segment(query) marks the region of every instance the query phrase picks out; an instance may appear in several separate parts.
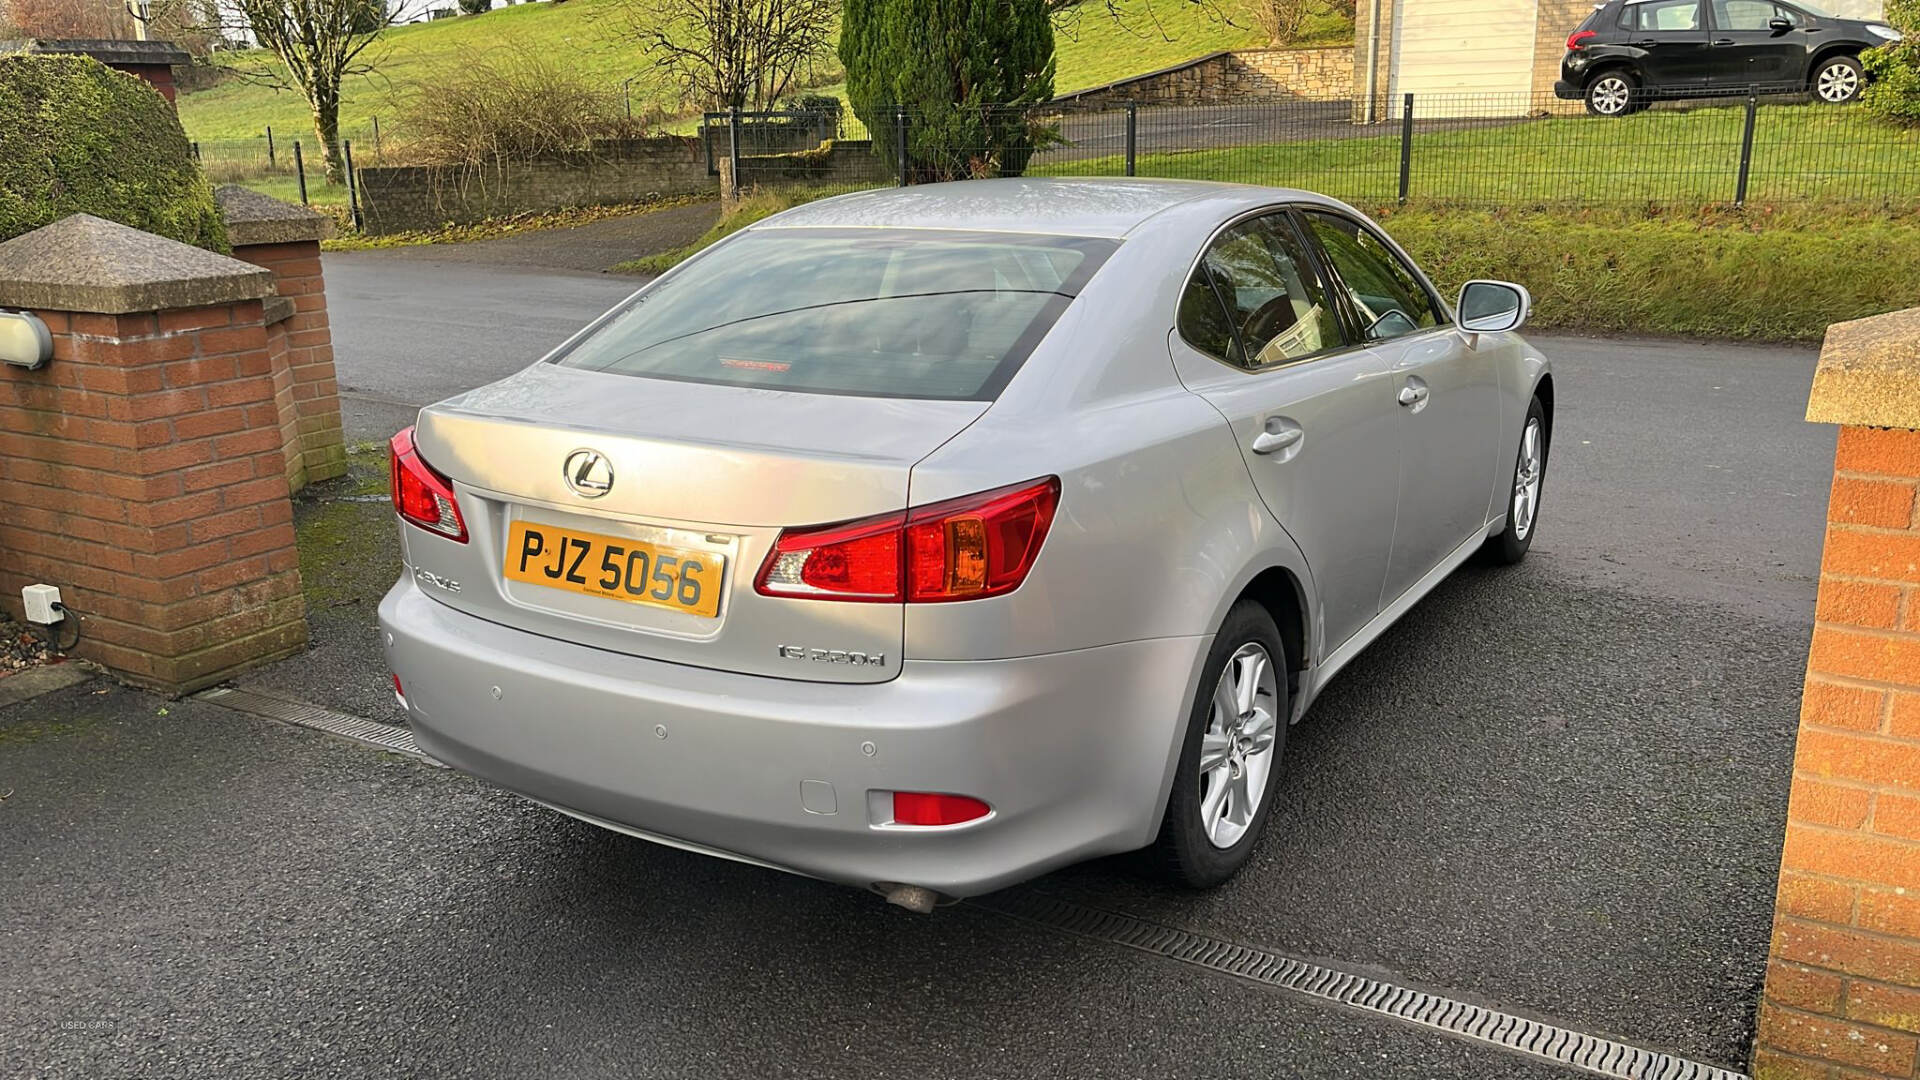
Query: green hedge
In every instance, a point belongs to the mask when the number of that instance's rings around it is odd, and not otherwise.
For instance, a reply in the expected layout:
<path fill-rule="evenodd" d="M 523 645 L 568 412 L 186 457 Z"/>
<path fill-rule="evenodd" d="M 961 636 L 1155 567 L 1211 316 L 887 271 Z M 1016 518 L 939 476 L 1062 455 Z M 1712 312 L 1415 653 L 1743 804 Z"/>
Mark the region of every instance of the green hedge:
<path fill-rule="evenodd" d="M 226 232 L 209 185 L 192 158 L 190 145 L 171 104 L 145 81 L 112 70 L 90 58 L 70 56 L 0 55 L 0 163 L 0 241 L 81 211 L 208 249 L 228 251 Z"/>
<path fill-rule="evenodd" d="M 1536 299 L 1532 327 L 1545 330 L 1817 342 L 1828 324 L 1920 305 L 1920 221 L 1834 217 L 1768 222 L 1763 215 L 1704 221 L 1583 219 L 1571 214 L 1514 214 L 1408 211 L 1381 215 L 1382 223 L 1451 296 L 1466 280 L 1488 277 L 1525 284 Z"/>
<path fill-rule="evenodd" d="M 1871 80 L 1862 93 L 1862 107 L 1869 113 L 1883 120 L 1902 126 L 1920 126 L 1920 0 L 1888 0 L 1885 7 L 1887 21 L 1905 34 L 1905 40 L 1867 50 L 1860 58 Z"/>

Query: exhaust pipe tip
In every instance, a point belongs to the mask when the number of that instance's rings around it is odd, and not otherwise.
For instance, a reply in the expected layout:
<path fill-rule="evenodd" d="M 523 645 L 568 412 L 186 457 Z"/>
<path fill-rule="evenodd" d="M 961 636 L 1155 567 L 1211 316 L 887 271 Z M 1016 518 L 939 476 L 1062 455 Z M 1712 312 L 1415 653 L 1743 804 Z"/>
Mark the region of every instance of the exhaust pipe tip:
<path fill-rule="evenodd" d="M 876 886 L 888 903 L 922 915 L 931 914 L 934 910 L 939 899 L 939 894 L 931 889 L 912 885 L 893 885 L 884 884 Z"/>

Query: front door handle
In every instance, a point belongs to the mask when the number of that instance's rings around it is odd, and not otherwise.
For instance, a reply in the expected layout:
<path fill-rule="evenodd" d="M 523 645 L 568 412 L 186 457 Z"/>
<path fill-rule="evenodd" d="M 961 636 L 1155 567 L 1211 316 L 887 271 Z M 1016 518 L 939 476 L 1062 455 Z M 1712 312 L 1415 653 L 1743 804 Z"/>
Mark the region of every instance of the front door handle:
<path fill-rule="evenodd" d="M 1303 436 L 1303 430 L 1296 426 L 1285 426 L 1275 430 L 1264 431 L 1251 442 L 1251 448 L 1254 453 L 1263 455 L 1272 454 L 1297 444 Z"/>
<path fill-rule="evenodd" d="M 1398 395 L 1398 403 L 1405 407 L 1416 408 L 1427 400 L 1430 392 L 1426 385 L 1418 383 L 1411 382 L 1402 387 Z"/>

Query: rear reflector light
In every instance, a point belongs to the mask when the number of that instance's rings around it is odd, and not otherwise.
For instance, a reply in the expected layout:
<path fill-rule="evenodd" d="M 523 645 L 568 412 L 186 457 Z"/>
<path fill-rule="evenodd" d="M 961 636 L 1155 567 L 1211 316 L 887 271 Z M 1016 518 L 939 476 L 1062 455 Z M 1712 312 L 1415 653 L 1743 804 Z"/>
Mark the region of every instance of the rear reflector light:
<path fill-rule="evenodd" d="M 449 480 L 436 472 L 419 457 L 414 444 L 414 427 L 409 427 L 395 434 L 390 441 L 391 496 L 396 513 L 404 520 L 462 543 L 467 542 L 467 532 Z"/>
<path fill-rule="evenodd" d="M 929 793 L 895 792 L 893 796 L 893 823 L 903 825 L 935 826 L 957 824 L 978 819 L 990 813 L 990 807 L 979 799 L 960 795 Z"/>
<path fill-rule="evenodd" d="M 862 602 L 922 603 L 959 601 L 999 595 L 1017 589 L 1033 566 L 1053 518 L 1059 495 L 1059 479 L 1048 478 L 919 507 L 909 511 L 828 526 L 783 530 L 756 579 L 755 590 L 763 595 Z"/>
<path fill-rule="evenodd" d="M 1597 36 L 1597 32 L 1592 30 L 1578 30 L 1569 35 L 1566 41 L 1566 49 L 1570 51 L 1580 50 L 1584 47 L 1584 43 L 1587 39 Z"/>

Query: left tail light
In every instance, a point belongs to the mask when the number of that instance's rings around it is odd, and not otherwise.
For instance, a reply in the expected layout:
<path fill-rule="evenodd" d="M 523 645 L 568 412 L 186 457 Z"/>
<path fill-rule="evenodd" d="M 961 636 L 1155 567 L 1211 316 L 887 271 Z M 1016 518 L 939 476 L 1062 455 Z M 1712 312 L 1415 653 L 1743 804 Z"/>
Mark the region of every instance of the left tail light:
<path fill-rule="evenodd" d="M 1018 588 L 1033 566 L 1057 508 L 1060 486 L 1057 477 L 1046 478 L 885 515 L 827 526 L 783 530 L 755 580 L 755 588 L 761 595 L 854 602 L 923 603 L 961 601 L 1000 595 Z"/>
<path fill-rule="evenodd" d="M 467 542 L 468 536 L 449 480 L 434 470 L 421 459 L 414 444 L 414 427 L 409 427 L 395 434 L 390 441 L 391 497 L 395 511 L 403 520 L 461 543 Z"/>

